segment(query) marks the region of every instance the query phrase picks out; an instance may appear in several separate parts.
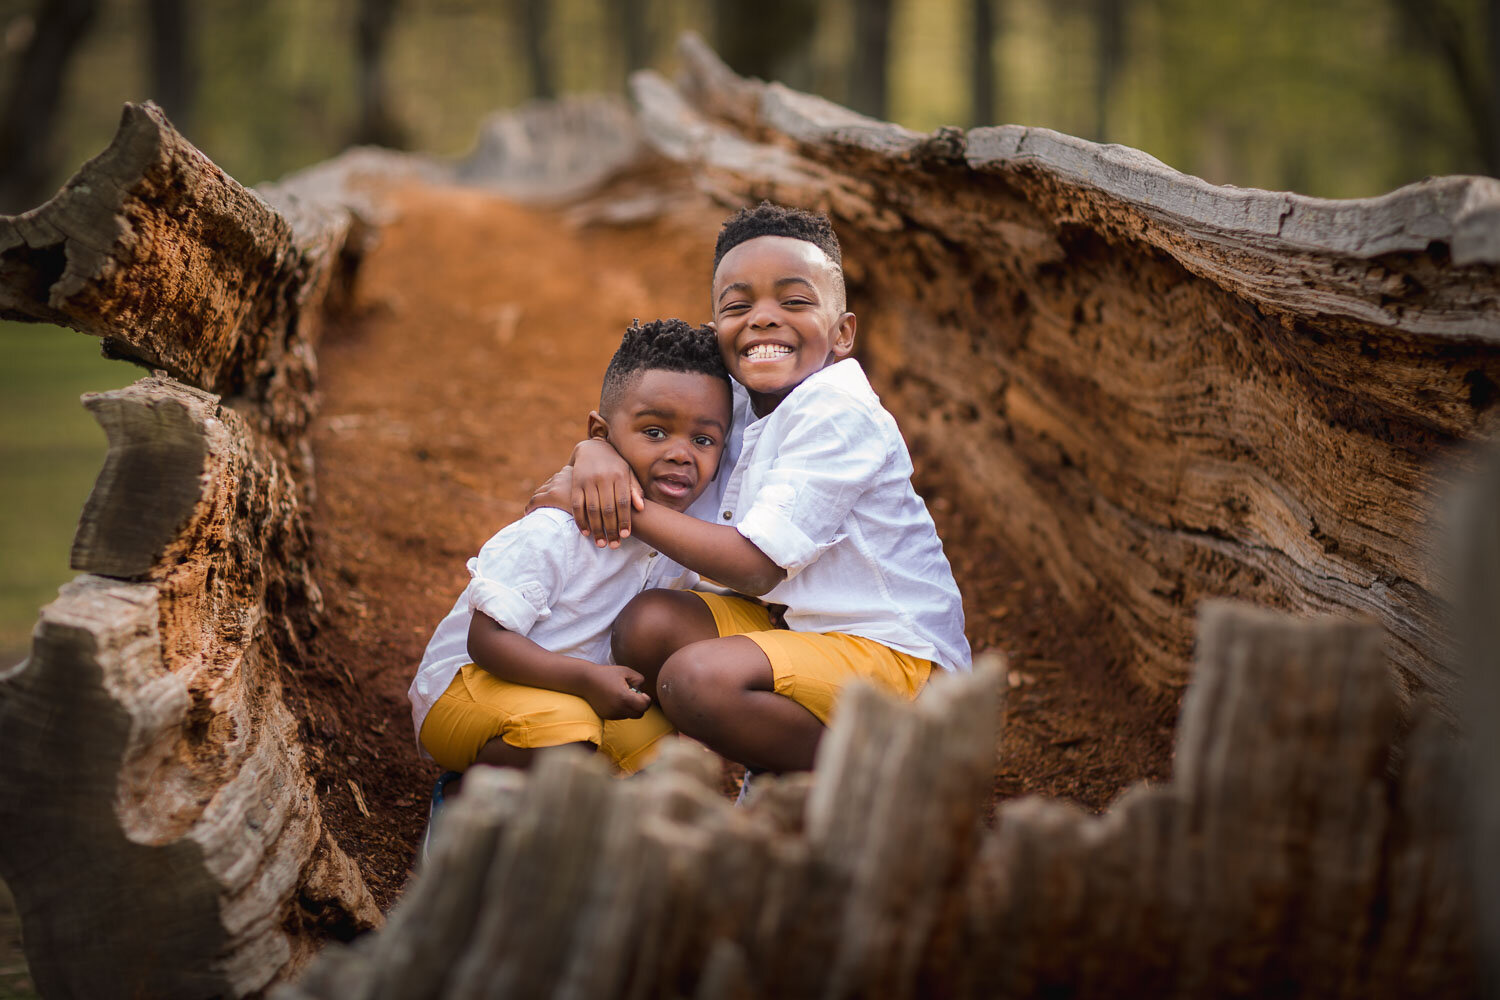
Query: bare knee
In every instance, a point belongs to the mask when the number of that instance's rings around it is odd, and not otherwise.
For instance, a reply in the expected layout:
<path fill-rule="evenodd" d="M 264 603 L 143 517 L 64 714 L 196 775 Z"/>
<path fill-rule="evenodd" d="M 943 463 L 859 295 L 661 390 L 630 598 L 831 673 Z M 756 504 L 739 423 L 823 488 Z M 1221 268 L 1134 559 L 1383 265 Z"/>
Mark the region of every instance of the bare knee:
<path fill-rule="evenodd" d="M 729 680 L 722 671 L 716 669 L 711 653 L 711 643 L 694 643 L 672 653 L 661 666 L 657 681 L 657 699 L 664 713 L 682 732 L 700 738 L 719 713 Z"/>
<path fill-rule="evenodd" d="M 698 612 L 712 620 L 707 608 L 697 597 L 679 591 L 647 590 L 634 597 L 616 618 L 611 631 L 611 642 L 614 661 L 649 674 L 654 673 L 666 659 L 687 643 L 703 637 L 693 634 L 701 629 Z"/>

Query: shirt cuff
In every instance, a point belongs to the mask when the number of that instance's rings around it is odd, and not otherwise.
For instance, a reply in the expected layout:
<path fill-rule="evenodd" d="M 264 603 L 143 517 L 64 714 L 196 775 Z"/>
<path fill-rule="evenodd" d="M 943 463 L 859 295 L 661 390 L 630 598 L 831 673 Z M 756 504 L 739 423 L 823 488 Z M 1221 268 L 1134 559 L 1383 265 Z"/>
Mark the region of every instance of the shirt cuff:
<path fill-rule="evenodd" d="M 842 533 L 824 544 L 816 543 L 775 506 L 757 502 L 736 526 L 737 530 L 771 560 L 786 571 L 786 578 L 790 579 L 815 561 L 825 551 L 843 538 Z"/>
<path fill-rule="evenodd" d="M 534 605 L 522 592 L 489 579 L 476 576 L 471 579 L 468 593 L 470 609 L 484 614 L 506 629 L 525 635 L 532 629 L 536 622 L 549 616 L 550 609 Z"/>

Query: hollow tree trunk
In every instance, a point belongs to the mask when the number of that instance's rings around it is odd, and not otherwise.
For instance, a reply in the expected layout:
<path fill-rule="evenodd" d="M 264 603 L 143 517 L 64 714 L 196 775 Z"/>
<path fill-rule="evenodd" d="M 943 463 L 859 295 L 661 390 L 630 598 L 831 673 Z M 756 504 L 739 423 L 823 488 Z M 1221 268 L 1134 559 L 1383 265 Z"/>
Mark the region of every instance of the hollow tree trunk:
<path fill-rule="evenodd" d="M 994 754 L 993 675 L 957 682 L 910 710 L 853 695 L 811 783 L 772 786 L 758 810 L 731 812 L 677 764 L 637 783 L 609 783 L 580 762 L 561 760 L 532 780 L 481 777 L 450 818 L 434 863 L 380 937 L 328 952 L 291 995 L 427 995 L 442 987 L 570 994 L 1035 994 L 1043 990 L 1217 994 L 1462 995 L 1474 986 L 1472 928 L 1454 753 L 1431 718 L 1403 738 L 1374 628 L 1217 607 L 1204 615 L 1193 669 L 1186 667 L 1199 597 L 1230 594 L 1297 611 L 1363 611 L 1380 621 L 1405 682 L 1448 694 L 1452 659 L 1421 532 L 1435 507 L 1434 458 L 1477 436 L 1500 394 L 1500 184 L 1450 177 L 1353 204 L 1206 186 L 1138 153 L 1012 127 L 918 136 L 773 85 L 743 81 L 691 43 L 681 88 L 637 74 L 635 123 L 608 113 L 513 118 L 497 129 L 490 169 L 405 158 L 342 160 L 250 195 L 205 159 L 149 108 L 128 108 L 117 141 L 47 206 L 0 222 L 0 314 L 67 323 L 166 373 L 91 400 L 112 449 L 74 546 L 81 577 L 43 614 L 31 660 L 0 677 L 0 872 L 16 891 L 34 972 L 48 994 L 245 995 L 289 974 L 321 940 L 377 921 L 353 867 L 326 835 L 278 689 L 317 613 L 300 510 L 311 484 L 304 432 L 314 413 L 316 328 L 358 255 L 363 227 L 344 179 L 357 162 L 574 198 L 638 153 L 636 125 L 706 193 L 730 204 L 763 196 L 830 209 L 843 234 L 864 354 L 914 447 L 948 471 L 948 486 L 1066 597 L 1105 604 L 1141 678 L 1173 685 L 1191 677 L 1172 784 L 1134 791 L 1102 818 L 1034 799 L 1001 805 L 993 831 L 978 830 Z M 610 137 L 583 184 L 556 165 L 581 163 L 585 133 Z"/>
<path fill-rule="evenodd" d="M 633 87 L 646 137 L 660 151 L 691 166 L 703 187 L 729 203 L 771 199 L 829 210 L 841 234 L 863 357 L 916 451 L 944 470 L 927 483 L 959 501 L 1070 603 L 1111 608 L 1110 628 L 1141 680 L 1176 686 L 1187 679 L 1194 607 L 1208 596 L 1238 597 L 1299 612 L 1351 612 L 1375 616 L 1389 631 L 1406 686 L 1434 689 L 1452 716 L 1452 661 L 1426 545 L 1440 466 L 1500 409 L 1500 180 L 1441 177 L 1377 198 L 1343 202 L 1209 185 L 1130 149 L 1100 146 L 1042 129 L 1007 126 L 921 135 L 865 119 L 816 98 L 737 77 L 699 43 L 687 42 L 680 86 L 640 73 Z"/>

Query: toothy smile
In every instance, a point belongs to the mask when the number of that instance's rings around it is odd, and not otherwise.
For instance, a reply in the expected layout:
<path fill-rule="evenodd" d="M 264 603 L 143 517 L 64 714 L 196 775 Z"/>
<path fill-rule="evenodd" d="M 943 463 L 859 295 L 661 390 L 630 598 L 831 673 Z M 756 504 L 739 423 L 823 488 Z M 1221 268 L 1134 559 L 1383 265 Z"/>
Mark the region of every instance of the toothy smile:
<path fill-rule="evenodd" d="M 747 349 L 743 355 L 749 361 L 767 361 L 780 359 L 794 353 L 790 346 L 778 344 L 756 344 Z"/>

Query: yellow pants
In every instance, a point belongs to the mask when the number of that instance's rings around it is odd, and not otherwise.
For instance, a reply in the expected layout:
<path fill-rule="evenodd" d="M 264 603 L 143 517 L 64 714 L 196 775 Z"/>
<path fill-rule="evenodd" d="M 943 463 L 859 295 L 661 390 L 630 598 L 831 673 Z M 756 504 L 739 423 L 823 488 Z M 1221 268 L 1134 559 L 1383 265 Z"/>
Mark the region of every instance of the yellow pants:
<path fill-rule="evenodd" d="M 497 736 L 512 746 L 529 749 L 585 742 L 593 743 L 624 772 L 633 773 L 655 756 L 659 740 L 676 731 L 655 704 L 639 719 L 601 720 L 584 699 L 566 693 L 506 682 L 471 663 L 462 668 L 426 716 L 420 735 L 421 743 L 438 763 L 448 770 L 463 771 L 472 765 L 481 748 Z"/>
<path fill-rule="evenodd" d="M 775 628 L 766 607 L 739 597 L 691 591 L 709 605 L 719 636 L 742 635 L 756 643 L 770 660 L 774 678 L 774 690 L 810 710 L 825 726 L 829 724 L 840 690 L 851 681 L 859 678 L 898 696 L 911 699 L 924 687 L 934 663 L 903 653 L 868 638 L 838 632 L 822 633 L 798 632 Z"/>

